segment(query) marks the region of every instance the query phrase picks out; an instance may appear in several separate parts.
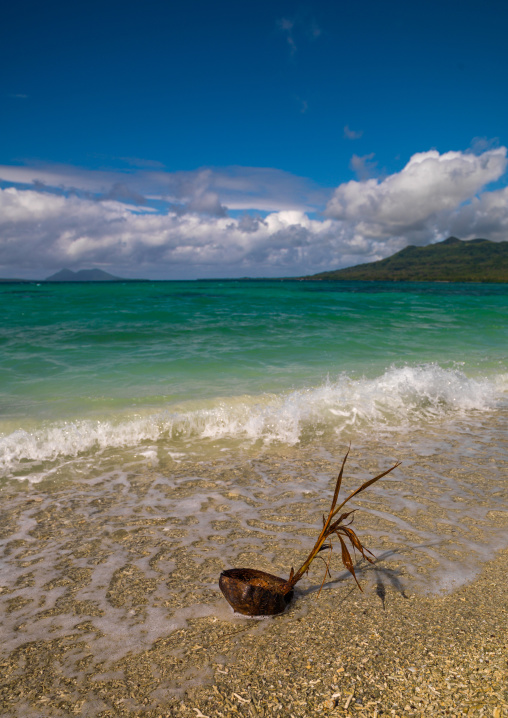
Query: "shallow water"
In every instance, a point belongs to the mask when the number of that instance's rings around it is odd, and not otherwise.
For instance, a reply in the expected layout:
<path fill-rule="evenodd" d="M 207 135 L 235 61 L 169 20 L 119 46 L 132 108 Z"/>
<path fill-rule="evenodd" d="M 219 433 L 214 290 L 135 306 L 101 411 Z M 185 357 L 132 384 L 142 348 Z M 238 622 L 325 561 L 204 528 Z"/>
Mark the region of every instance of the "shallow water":
<path fill-rule="evenodd" d="M 235 619 L 218 590 L 218 576 L 224 568 L 247 565 L 285 576 L 305 558 L 319 530 L 321 515 L 327 511 L 341 455 L 337 444 L 315 446 L 269 448 L 224 453 L 222 458 L 193 461 L 185 457 L 176 459 L 153 447 L 149 467 L 144 456 L 125 455 L 122 468 L 93 470 L 71 481 L 62 476 L 33 485 L 4 485 L 3 567 L 1 603 L 4 650 L 49 636 L 65 636 L 87 621 L 87 646 L 97 660 L 111 661 L 143 648 L 185 626 L 190 618 Z M 344 493 L 402 458 L 403 465 L 350 504 L 359 509 L 354 524 L 360 536 L 377 558 L 374 564 L 359 563 L 358 578 L 368 591 L 383 583 L 407 592 L 437 593 L 453 589 L 473 579 L 486 559 L 508 543 L 507 453 L 504 441 L 507 413 L 499 411 L 472 431 L 469 423 L 458 421 L 436 431 L 416 431 L 411 439 L 402 435 L 356 444 L 347 465 Z M 334 580 L 327 582 L 321 600 L 332 600 L 335 588 L 352 577 L 342 570 L 336 547 L 331 566 Z M 317 564 L 298 587 L 301 602 L 321 584 L 323 568 Z M 76 665 L 84 655 L 76 651 Z"/>
<path fill-rule="evenodd" d="M 375 564 L 358 563 L 357 576 L 365 590 L 431 593 L 447 592 L 473 579 L 492 552 L 508 545 L 506 294 L 500 288 L 423 286 L 383 290 L 351 284 L 342 289 L 312 284 L 171 283 L 138 285 L 139 300 L 132 308 L 134 286 L 80 287 L 46 286 L 16 293 L 3 330 L 2 367 L 13 380 L 2 384 L 1 492 L 1 558 L 0 625 L 6 655 L 30 644 L 66 645 L 65 672 L 73 677 L 118 666 L 115 662 L 165 641 L 190 641 L 196 621 L 212 626 L 247 620 L 235 617 L 217 589 L 221 569 L 250 565 L 285 577 L 302 562 L 313 543 L 330 502 L 337 470 L 350 441 L 352 445 L 343 491 L 347 491 L 401 459 L 402 466 L 352 502 L 358 534 L 377 558 Z M 316 565 L 298 587 L 296 600 L 280 621 L 290 621 L 311 607 L 323 577 L 323 565 Z M 342 570 L 336 545 L 329 580 L 318 600 L 331 603 L 344 585 L 354 588 L 350 575 Z"/>

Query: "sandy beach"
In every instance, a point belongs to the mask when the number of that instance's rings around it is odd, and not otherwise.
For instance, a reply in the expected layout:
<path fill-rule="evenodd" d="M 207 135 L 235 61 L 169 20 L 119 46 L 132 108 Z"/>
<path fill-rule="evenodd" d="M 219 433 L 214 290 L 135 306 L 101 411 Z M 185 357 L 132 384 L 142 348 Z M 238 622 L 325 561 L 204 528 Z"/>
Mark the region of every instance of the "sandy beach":
<path fill-rule="evenodd" d="M 405 594 L 390 586 L 379 586 L 377 590 L 359 594 L 349 586 L 335 590 L 333 601 L 304 600 L 294 605 L 282 619 L 269 621 L 261 629 L 257 621 L 243 622 L 240 627 L 207 619 L 193 621 L 187 629 L 157 642 L 151 650 L 123 659 L 116 671 L 101 675 L 99 665 L 79 681 L 65 673 L 66 657 L 87 631 L 86 621 L 68 638 L 27 643 L 2 662 L 1 712 L 6 716 L 89 715 L 87 705 L 99 716 L 234 716 L 311 716 L 324 714 L 366 716 L 406 716 L 435 715 L 500 717 L 508 714 L 507 618 L 506 601 L 508 590 L 508 551 L 504 551 L 488 564 L 475 582 L 444 598 L 426 598 Z M 160 686 L 177 686 L 181 676 L 188 689 L 180 695 L 171 695 Z"/>
<path fill-rule="evenodd" d="M 314 564 L 285 614 L 271 619 L 256 620 L 235 616 L 217 589 L 220 571 L 232 565 L 257 567 L 283 576 L 306 555 L 329 499 L 337 463 L 333 455 L 295 447 L 267 453 L 233 465 L 229 459 L 176 464 L 160 462 L 154 469 L 132 461 L 124 472 L 99 473 L 70 481 L 57 476 L 37 484 L 3 484 L 1 618 L 0 714 L 7 717 L 84 716 L 282 716 L 344 715 L 367 716 L 457 715 L 498 716 L 508 714 L 507 632 L 508 552 L 501 549 L 508 526 L 505 497 L 499 481 L 505 470 L 505 455 L 496 438 L 502 434 L 505 418 L 502 412 L 490 424 L 489 441 L 474 441 L 461 469 L 457 469 L 454 441 L 425 457 L 412 454 L 409 442 L 395 448 L 405 463 L 390 480 L 357 503 L 356 527 L 364 543 L 378 556 L 375 564 L 358 563 L 357 573 L 364 590 L 361 594 L 335 555 L 332 576 L 317 599 L 324 568 Z M 383 451 L 383 442 L 372 441 L 370 449 L 357 450 L 348 464 L 347 491 L 400 456 Z M 448 503 L 436 501 L 449 491 Z M 425 494 L 428 473 L 434 477 Z"/>

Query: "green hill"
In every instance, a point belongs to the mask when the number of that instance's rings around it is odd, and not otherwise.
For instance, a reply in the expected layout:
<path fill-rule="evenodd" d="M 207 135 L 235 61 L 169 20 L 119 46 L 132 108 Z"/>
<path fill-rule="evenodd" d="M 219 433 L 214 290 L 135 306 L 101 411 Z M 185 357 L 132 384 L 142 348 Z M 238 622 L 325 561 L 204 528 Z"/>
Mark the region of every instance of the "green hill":
<path fill-rule="evenodd" d="M 460 282 L 487 282 L 508 283 L 508 242 L 494 242 L 484 239 L 477 239 L 463 241 L 455 237 L 450 237 L 442 242 L 421 247 L 411 245 L 383 260 L 354 266 L 343 269 L 319 273 L 305 278 L 315 280 L 366 280 L 389 281 L 437 281 Z"/>

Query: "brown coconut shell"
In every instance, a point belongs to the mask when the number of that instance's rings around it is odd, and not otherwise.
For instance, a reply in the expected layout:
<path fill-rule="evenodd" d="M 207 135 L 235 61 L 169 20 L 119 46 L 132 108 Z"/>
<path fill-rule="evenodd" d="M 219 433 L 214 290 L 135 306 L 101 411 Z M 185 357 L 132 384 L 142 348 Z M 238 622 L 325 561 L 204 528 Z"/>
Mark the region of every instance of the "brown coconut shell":
<path fill-rule="evenodd" d="M 293 589 L 289 587 L 286 580 L 259 570 L 247 568 L 235 568 L 220 573 L 219 586 L 228 603 L 232 606 L 235 612 L 245 615 L 256 616 L 263 616 L 276 615 L 282 613 L 290 602 L 293 596 Z"/>

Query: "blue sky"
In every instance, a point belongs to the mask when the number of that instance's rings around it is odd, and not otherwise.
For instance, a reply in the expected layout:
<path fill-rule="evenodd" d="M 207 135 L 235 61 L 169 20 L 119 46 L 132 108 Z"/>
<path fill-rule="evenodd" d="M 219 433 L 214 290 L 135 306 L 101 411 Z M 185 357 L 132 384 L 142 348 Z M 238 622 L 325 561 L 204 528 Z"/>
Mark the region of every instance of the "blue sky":
<path fill-rule="evenodd" d="M 407 245 L 439 241 L 452 232 L 465 239 L 481 235 L 497 241 L 508 239 L 506 152 L 508 123 L 506 30 L 508 6 L 497 2 L 354 3 L 218 2 L 33 2 L 4 4 L 0 26 L 0 211 L 0 276 L 43 277 L 65 265 L 74 269 L 95 266 L 130 277 L 185 278 L 220 276 L 290 276 L 382 258 Z"/>

